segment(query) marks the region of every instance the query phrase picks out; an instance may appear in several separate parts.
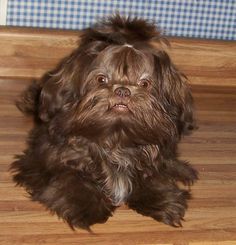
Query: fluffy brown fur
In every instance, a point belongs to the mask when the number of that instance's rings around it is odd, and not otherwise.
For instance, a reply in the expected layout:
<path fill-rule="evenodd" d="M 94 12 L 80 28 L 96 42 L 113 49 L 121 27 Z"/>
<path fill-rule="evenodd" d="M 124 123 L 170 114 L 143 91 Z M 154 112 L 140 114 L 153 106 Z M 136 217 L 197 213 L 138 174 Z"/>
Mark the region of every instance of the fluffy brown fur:
<path fill-rule="evenodd" d="M 104 222 L 111 216 L 116 207 L 124 203 L 139 213 L 173 226 L 180 226 L 187 207 L 187 201 L 190 197 L 189 190 L 181 189 L 177 185 L 179 181 L 186 185 L 192 185 L 197 178 L 197 172 L 186 162 L 177 159 L 177 145 L 182 135 L 194 128 L 192 108 L 193 100 L 185 76 L 180 73 L 162 48 L 154 48 L 151 43 L 155 40 L 161 44 L 165 41 L 154 25 L 140 19 L 123 18 L 118 15 L 110 18 L 96 27 L 83 32 L 79 46 L 70 56 L 65 58 L 56 69 L 48 73 L 39 81 L 34 82 L 23 94 L 17 105 L 24 112 L 34 116 L 35 126 L 29 135 L 28 146 L 23 155 L 19 155 L 11 167 L 15 182 L 26 189 L 34 201 L 38 201 L 67 222 L 72 228 L 77 227 L 88 229 L 92 224 Z"/>

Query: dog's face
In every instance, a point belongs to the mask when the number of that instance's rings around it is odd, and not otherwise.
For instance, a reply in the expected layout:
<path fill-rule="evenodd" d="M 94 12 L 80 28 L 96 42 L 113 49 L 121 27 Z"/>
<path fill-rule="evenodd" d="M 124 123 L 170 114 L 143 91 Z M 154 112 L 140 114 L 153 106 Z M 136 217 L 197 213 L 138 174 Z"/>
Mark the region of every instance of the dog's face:
<path fill-rule="evenodd" d="M 98 139 L 110 137 L 116 137 L 118 141 L 123 137 L 124 141 L 128 139 L 137 144 L 165 144 L 169 141 L 176 141 L 186 126 L 192 123 L 192 97 L 183 77 L 172 63 L 167 53 L 162 49 L 155 49 L 149 42 L 149 38 L 138 35 L 132 26 L 139 25 L 133 21 L 128 28 L 120 19 L 121 30 L 91 31 L 85 34 L 78 49 L 74 51 L 70 57 L 59 66 L 55 72 L 44 82 L 40 96 L 39 115 L 42 121 L 51 121 L 53 126 L 68 133 L 81 135 L 88 138 Z M 113 29 L 117 28 L 117 23 L 113 23 Z M 157 36 L 156 30 L 153 34 L 149 36 Z M 137 34 L 135 38 L 133 33 Z"/>
<path fill-rule="evenodd" d="M 79 86 L 81 101 L 78 105 L 75 124 L 79 127 L 83 127 L 83 132 L 88 135 L 94 134 L 111 135 L 111 132 L 122 132 L 132 138 L 141 141 L 148 139 L 151 141 L 153 137 L 157 138 L 166 137 L 170 134 L 176 134 L 176 129 L 175 125 L 163 104 L 161 85 L 157 77 L 154 61 L 154 56 L 146 50 L 137 49 L 130 45 L 110 45 L 100 52 L 87 69 L 86 74 Z"/>

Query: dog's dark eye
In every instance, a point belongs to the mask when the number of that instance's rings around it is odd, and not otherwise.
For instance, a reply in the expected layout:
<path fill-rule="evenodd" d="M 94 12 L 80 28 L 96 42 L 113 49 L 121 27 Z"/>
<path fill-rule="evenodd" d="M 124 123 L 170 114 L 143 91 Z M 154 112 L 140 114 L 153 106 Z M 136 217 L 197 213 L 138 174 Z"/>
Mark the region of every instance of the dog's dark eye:
<path fill-rule="evenodd" d="M 145 79 L 141 79 L 138 83 L 138 87 L 139 86 L 143 88 L 148 88 L 150 84 L 149 80 Z"/>
<path fill-rule="evenodd" d="M 102 75 L 98 75 L 96 78 L 97 82 L 101 84 L 105 84 L 108 83 L 108 78 L 104 75 L 100 74 Z"/>

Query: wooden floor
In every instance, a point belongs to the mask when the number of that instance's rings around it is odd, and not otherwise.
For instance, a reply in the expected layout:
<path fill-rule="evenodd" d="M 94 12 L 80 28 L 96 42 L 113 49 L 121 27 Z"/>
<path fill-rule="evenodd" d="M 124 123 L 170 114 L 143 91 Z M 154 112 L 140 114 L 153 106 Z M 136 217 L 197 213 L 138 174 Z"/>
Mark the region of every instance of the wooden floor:
<path fill-rule="evenodd" d="M 200 172 L 200 179 L 192 190 L 194 199 L 190 203 L 188 211 L 182 228 L 173 228 L 156 222 L 148 217 L 144 217 L 124 207 L 119 208 L 114 215 L 106 224 L 93 226 L 94 235 L 82 230 L 73 232 L 64 223 L 48 213 L 39 204 L 29 201 L 23 189 L 13 186 L 8 169 L 15 153 L 19 153 L 24 149 L 26 136 L 32 125 L 31 121 L 21 115 L 14 106 L 14 99 L 30 81 L 24 80 L 0 80 L 0 245 L 24 244 L 31 245 L 43 244 L 52 245 L 111 244 L 125 244 L 129 245 L 138 244 L 144 244 L 149 245 L 154 244 L 197 245 L 204 244 L 231 245 L 236 244 L 236 88 L 212 87 L 193 87 L 199 128 L 193 135 L 184 139 L 180 146 L 180 152 L 181 158 L 189 160 Z"/>

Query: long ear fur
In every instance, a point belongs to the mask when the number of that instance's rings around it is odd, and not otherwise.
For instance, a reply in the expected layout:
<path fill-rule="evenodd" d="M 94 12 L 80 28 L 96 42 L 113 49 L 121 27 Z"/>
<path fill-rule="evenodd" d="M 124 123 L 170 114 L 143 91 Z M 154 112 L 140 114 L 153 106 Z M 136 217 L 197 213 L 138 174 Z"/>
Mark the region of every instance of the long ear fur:
<path fill-rule="evenodd" d="M 39 99 L 39 116 L 42 121 L 49 121 L 55 114 L 61 110 L 63 106 L 71 100 L 74 96 L 73 92 L 75 92 L 73 87 L 74 85 L 74 79 L 75 73 L 77 69 L 77 65 L 75 62 L 76 58 L 74 53 L 70 57 L 63 60 L 59 66 L 53 71 L 47 74 L 43 79 L 41 83 L 42 87 Z"/>
<path fill-rule="evenodd" d="M 69 56 L 65 58 L 54 70 L 46 74 L 38 81 L 33 81 L 31 85 L 23 92 L 20 98 L 16 103 L 17 107 L 24 113 L 29 115 L 33 115 L 36 121 L 48 121 L 72 98 L 74 92 L 72 79 L 74 79 L 76 68 L 77 70 L 76 55 L 76 51 Z"/>
<path fill-rule="evenodd" d="M 30 116 L 37 114 L 37 107 L 39 99 L 41 88 L 37 81 L 32 81 L 32 82 L 28 88 L 22 93 L 20 97 L 16 102 L 16 104 L 17 108 L 25 114 L 28 115 L 32 115 Z"/>
<path fill-rule="evenodd" d="M 161 92 L 166 105 L 167 105 L 167 109 L 172 115 L 178 126 L 179 135 L 183 134 L 187 134 L 196 127 L 196 125 L 193 116 L 193 100 L 190 89 L 189 85 L 188 85 L 186 76 L 180 72 L 172 62 L 168 54 L 164 51 L 160 51 L 154 56 L 157 75 L 161 86 L 160 94 Z"/>

